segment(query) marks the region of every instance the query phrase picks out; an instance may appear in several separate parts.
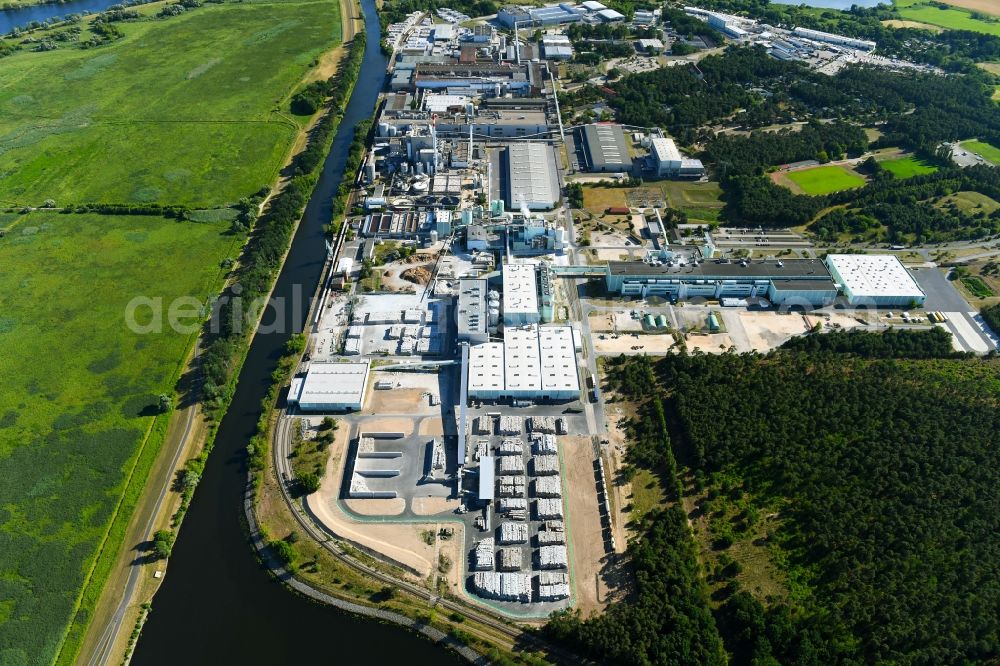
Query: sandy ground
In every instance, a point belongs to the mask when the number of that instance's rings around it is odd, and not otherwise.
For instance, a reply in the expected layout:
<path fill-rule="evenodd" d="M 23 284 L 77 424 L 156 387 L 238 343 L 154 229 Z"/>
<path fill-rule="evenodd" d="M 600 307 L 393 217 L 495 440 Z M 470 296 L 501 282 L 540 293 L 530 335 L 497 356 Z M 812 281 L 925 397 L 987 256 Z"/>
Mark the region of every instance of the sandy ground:
<path fill-rule="evenodd" d="M 560 437 L 567 479 L 565 483 L 567 490 L 566 504 L 570 523 L 569 528 L 570 550 L 577 595 L 577 606 L 585 616 L 594 611 L 604 610 L 608 599 L 608 588 L 601 575 L 606 553 L 597 498 L 591 439 L 583 436 L 571 437 Z"/>
<path fill-rule="evenodd" d="M 624 249 L 594 249 L 597 255 L 597 259 L 605 261 L 614 261 L 629 260 L 629 251 Z M 617 244 L 621 245 L 620 240 Z"/>
<path fill-rule="evenodd" d="M 792 337 L 807 332 L 808 328 L 803 317 L 797 314 L 779 315 L 775 313 L 757 312 L 739 312 L 739 318 L 744 328 L 751 347 L 754 351 L 766 352 L 779 346 Z"/>
<path fill-rule="evenodd" d="M 595 352 L 613 354 L 626 353 L 667 354 L 676 341 L 671 334 L 644 334 L 637 337 L 630 335 L 621 335 L 617 339 L 613 339 L 609 336 L 602 340 L 598 335 L 593 340 Z M 632 349 L 633 346 L 641 346 L 641 349 Z"/>
<path fill-rule="evenodd" d="M 371 516 L 384 515 L 388 516 L 401 514 L 405 508 L 405 499 L 401 498 L 392 498 L 390 499 L 350 499 L 344 500 L 344 505 L 352 511 L 360 515 Z"/>
<path fill-rule="evenodd" d="M 592 331 L 600 332 L 603 331 L 643 331 L 641 320 L 633 319 L 628 311 L 622 312 L 602 312 L 592 314 L 590 318 L 590 326 Z"/>
<path fill-rule="evenodd" d="M 364 432 L 402 432 L 406 437 L 411 435 L 413 428 L 413 421 L 408 418 L 396 417 L 398 418 L 376 418 L 363 421 L 359 426 L 359 431 Z"/>
<path fill-rule="evenodd" d="M 620 485 L 615 483 L 621 468 L 624 464 L 623 457 L 626 451 L 626 444 L 624 431 L 619 428 L 619 422 L 628 416 L 618 407 L 606 411 L 608 423 L 608 431 L 606 436 L 610 445 L 606 447 L 605 464 L 609 494 L 613 495 L 612 506 L 612 526 L 615 536 L 617 552 L 624 552 L 626 541 L 626 531 L 627 517 L 621 509 L 629 503 L 628 499 L 631 493 L 631 489 L 629 484 Z"/>
<path fill-rule="evenodd" d="M 422 421 L 420 425 L 419 432 L 420 435 L 433 436 L 437 436 L 439 437 L 444 435 L 444 428 L 442 420 L 439 418 L 429 418 Z"/>
<path fill-rule="evenodd" d="M 410 507 L 414 514 L 421 515 L 434 515 L 448 512 L 452 512 L 458 508 L 460 503 L 458 499 L 452 499 L 440 497 L 417 497 L 410 500 Z"/>
<path fill-rule="evenodd" d="M 893 19 L 881 21 L 881 23 L 886 26 L 896 28 L 913 28 L 927 30 L 938 33 L 944 31 L 941 27 L 915 21 Z"/>
<path fill-rule="evenodd" d="M 733 341 L 729 334 L 724 333 L 699 335 L 700 334 L 689 334 L 686 343 L 687 350 L 689 352 L 699 349 L 703 352 L 721 354 L 728 350 L 730 346 L 734 345 Z"/>
<path fill-rule="evenodd" d="M 416 415 L 425 414 L 432 414 L 440 410 L 440 406 L 431 407 L 427 394 L 428 390 L 419 388 L 395 388 L 388 390 L 376 390 L 373 386 L 367 397 L 363 412 L 367 414 L 408 413 Z M 435 385 L 434 394 L 438 393 Z"/>
<path fill-rule="evenodd" d="M 343 437 L 338 433 L 320 490 L 306 498 L 309 508 L 324 525 L 339 537 L 379 552 L 396 561 L 420 573 L 423 579 L 438 568 L 438 543 L 429 546 L 424 540 L 421 533 L 426 530 L 432 530 L 436 533 L 440 526 L 433 524 L 423 524 L 359 523 L 346 516 L 336 504 L 340 489 L 340 482 L 343 476 L 343 461 L 347 440 L 346 433 Z M 452 566 L 448 576 L 450 585 L 458 585 L 460 578 L 459 567 Z"/>

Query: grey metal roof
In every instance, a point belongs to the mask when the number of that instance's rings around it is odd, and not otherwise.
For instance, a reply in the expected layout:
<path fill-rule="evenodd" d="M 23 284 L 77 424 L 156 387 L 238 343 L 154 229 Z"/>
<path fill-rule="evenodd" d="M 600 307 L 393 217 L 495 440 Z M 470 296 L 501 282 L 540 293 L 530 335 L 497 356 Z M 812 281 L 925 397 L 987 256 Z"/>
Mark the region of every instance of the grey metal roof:
<path fill-rule="evenodd" d="M 766 260 L 750 260 L 745 266 L 739 262 L 720 263 L 712 260 L 702 262 L 696 266 L 689 262 L 685 266 L 663 264 L 659 266 L 652 265 L 642 262 L 608 262 L 609 274 L 619 276 L 651 276 L 732 279 L 751 277 L 762 278 L 816 280 L 823 279 L 832 280 L 829 270 L 820 259 L 788 259 L 782 260 L 768 259 Z"/>
<path fill-rule="evenodd" d="M 582 131 L 584 140 L 588 165 L 591 169 L 600 170 L 611 168 L 621 168 L 632 167 L 623 131 L 620 125 L 608 124 L 591 124 L 585 126 Z"/>

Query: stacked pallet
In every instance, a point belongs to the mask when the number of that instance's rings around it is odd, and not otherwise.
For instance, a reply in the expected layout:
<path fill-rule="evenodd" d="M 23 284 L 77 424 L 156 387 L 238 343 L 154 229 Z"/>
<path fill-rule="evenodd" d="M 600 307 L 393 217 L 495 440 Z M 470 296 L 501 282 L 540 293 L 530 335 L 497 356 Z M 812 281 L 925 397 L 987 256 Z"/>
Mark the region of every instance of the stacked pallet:
<path fill-rule="evenodd" d="M 497 495 L 499 497 L 525 497 L 526 483 L 524 476 L 503 477 L 502 476 L 497 478 L 499 489 Z"/>
<path fill-rule="evenodd" d="M 539 520 L 552 520 L 554 519 L 563 520 L 563 509 L 561 499 L 540 499 L 535 502 L 536 518 Z"/>
<path fill-rule="evenodd" d="M 499 499 L 496 505 L 496 511 L 499 513 L 505 513 L 510 511 L 519 510 L 523 511 L 527 510 L 527 500 L 523 498 L 505 498 L 507 497 Z"/>
<path fill-rule="evenodd" d="M 566 545 L 550 545 L 548 546 L 543 546 L 538 549 L 538 555 L 539 567 L 542 569 L 566 569 L 568 562 Z"/>
<path fill-rule="evenodd" d="M 532 457 L 532 471 L 535 476 L 544 476 L 558 474 L 560 473 L 559 459 L 557 455 L 541 455 Z"/>
<path fill-rule="evenodd" d="M 497 450 L 497 455 L 504 456 L 522 455 L 523 451 L 523 445 L 520 439 L 504 439 L 501 443 Z"/>
<path fill-rule="evenodd" d="M 499 466 L 498 473 L 501 475 L 523 475 L 525 470 L 523 457 L 518 456 L 503 456 L 498 458 Z"/>
<path fill-rule="evenodd" d="M 503 548 L 499 550 L 498 569 L 502 571 L 520 571 L 522 563 L 522 551 L 518 548 Z"/>
<path fill-rule="evenodd" d="M 535 497 L 550 498 L 556 498 L 561 497 L 561 481 L 559 475 L 539 477 L 533 481 L 533 493 Z"/>
<path fill-rule="evenodd" d="M 526 543 L 528 539 L 528 527 L 525 523 L 503 522 L 500 527 L 500 535 L 499 542 L 504 545 Z"/>
<path fill-rule="evenodd" d="M 473 585 L 477 593 L 483 597 L 507 601 L 530 602 L 531 598 L 531 582 L 529 574 L 521 573 L 475 572 L 473 580 Z"/>
<path fill-rule="evenodd" d="M 556 431 L 555 422 L 555 418 L 550 416 L 533 416 L 531 419 L 531 431 L 534 433 L 543 433 L 554 434 Z"/>
<path fill-rule="evenodd" d="M 512 436 L 521 435 L 523 428 L 523 418 L 519 416 L 514 416 L 506 415 L 500 417 L 500 434 L 506 436 Z"/>
<path fill-rule="evenodd" d="M 477 571 L 488 571 L 494 569 L 494 551 L 495 543 L 493 537 L 488 537 L 483 539 L 477 544 L 473 554 L 474 563 L 472 568 Z"/>
<path fill-rule="evenodd" d="M 547 434 L 542 434 L 533 438 L 533 448 L 535 454 L 555 454 L 557 451 L 556 439 L 555 435 Z"/>

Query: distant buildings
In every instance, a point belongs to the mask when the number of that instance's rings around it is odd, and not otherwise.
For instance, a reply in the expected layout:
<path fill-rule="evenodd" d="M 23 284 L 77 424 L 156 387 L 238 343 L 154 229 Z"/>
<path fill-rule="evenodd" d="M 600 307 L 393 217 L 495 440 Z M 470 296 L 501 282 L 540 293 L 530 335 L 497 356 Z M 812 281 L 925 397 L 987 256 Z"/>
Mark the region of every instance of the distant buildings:
<path fill-rule="evenodd" d="M 799 27 L 795 27 L 792 34 L 808 39 L 857 49 L 865 51 L 873 51 L 877 46 L 876 42 L 848 37 Z"/>

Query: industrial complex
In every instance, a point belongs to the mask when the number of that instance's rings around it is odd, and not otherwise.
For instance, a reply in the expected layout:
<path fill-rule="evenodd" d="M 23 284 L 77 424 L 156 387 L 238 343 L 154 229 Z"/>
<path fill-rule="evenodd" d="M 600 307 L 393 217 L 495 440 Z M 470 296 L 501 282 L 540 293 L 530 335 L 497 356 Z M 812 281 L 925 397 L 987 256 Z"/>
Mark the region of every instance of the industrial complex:
<path fill-rule="evenodd" d="M 619 412 L 605 403 L 599 358 L 611 355 L 769 351 L 793 336 L 847 327 L 941 326 L 953 333 L 956 349 L 984 352 L 993 347 L 961 299 L 954 300 L 940 274 L 902 261 L 901 253 L 826 254 L 796 231 L 739 228 L 678 221 L 667 194 L 711 187 L 704 165 L 659 128 L 626 127 L 609 121 L 565 127 L 559 110 L 560 62 L 573 56 L 561 26 L 625 21 L 625 17 L 600 2 L 539 7 L 503 6 L 495 17 L 473 19 L 443 7 L 432 17 L 419 12 L 387 30 L 394 62 L 352 194 L 350 212 L 331 245 L 330 263 L 310 325 L 307 352 L 287 394 L 285 439 L 317 437 L 324 417 L 337 416 L 337 440 L 321 490 L 305 499 L 312 520 L 418 580 L 437 579 L 449 592 L 510 618 L 540 618 L 573 605 L 599 606 L 601 561 L 624 550 L 627 519 L 608 497 L 606 465 L 612 465 Z M 773 33 L 744 19 L 688 8 L 735 41 L 769 39 L 776 58 L 786 42 L 869 53 L 871 44 L 799 29 Z M 619 203 L 582 208 L 568 199 L 569 184 L 591 187 Z M 638 10 L 634 25 L 656 25 L 656 14 Z M 544 29 L 542 36 L 524 40 L 525 28 Z M 431 525 L 416 539 L 414 525 Z"/>

